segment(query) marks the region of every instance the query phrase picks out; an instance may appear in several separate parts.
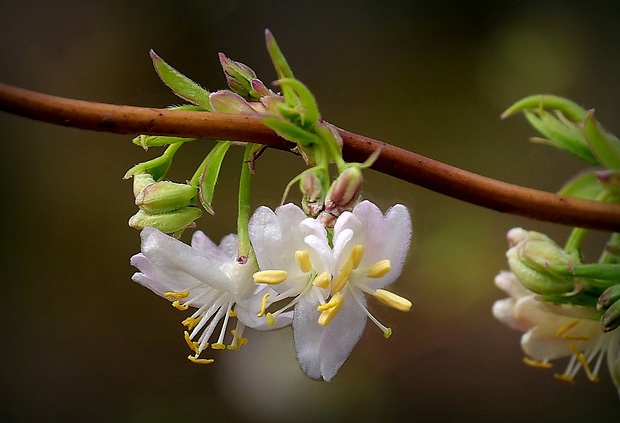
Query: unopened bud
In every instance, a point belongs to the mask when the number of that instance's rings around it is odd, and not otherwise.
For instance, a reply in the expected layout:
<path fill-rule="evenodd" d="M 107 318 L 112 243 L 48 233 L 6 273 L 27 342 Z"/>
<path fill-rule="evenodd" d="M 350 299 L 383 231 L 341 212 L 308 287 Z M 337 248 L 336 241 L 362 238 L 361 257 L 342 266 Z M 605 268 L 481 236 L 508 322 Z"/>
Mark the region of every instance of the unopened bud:
<path fill-rule="evenodd" d="M 606 309 L 619 300 L 620 300 L 620 284 L 616 284 L 606 289 L 600 296 L 597 305 L 597 309 Z"/>
<path fill-rule="evenodd" d="M 192 205 L 192 200 L 196 197 L 198 190 L 190 185 L 176 183 L 169 181 L 159 181 L 161 182 L 152 183 L 144 187 L 136 196 L 135 204 L 141 209 L 150 214 L 164 213 Z"/>
<path fill-rule="evenodd" d="M 359 199 L 363 180 L 361 169 L 357 166 L 351 166 L 343 171 L 332 184 L 327 193 L 325 201 L 325 212 L 333 215 L 338 216 L 343 212 L 352 209 Z"/>
<path fill-rule="evenodd" d="M 612 331 L 616 329 L 620 326 L 620 301 L 615 301 L 605 312 L 601 318 L 601 322 L 604 332 L 608 332 Z"/>
<path fill-rule="evenodd" d="M 220 52 L 219 56 L 220 62 L 225 74 L 228 85 L 230 89 L 244 98 L 253 100 L 259 98 L 263 95 L 255 89 L 253 82 L 257 76 L 255 72 L 248 66 L 240 62 L 234 61 L 229 58 Z M 263 87 L 257 86 L 259 89 Z"/>
<path fill-rule="evenodd" d="M 173 233 L 191 226 L 195 220 L 199 218 L 202 214 L 201 210 L 195 207 L 185 207 L 166 213 L 150 214 L 140 209 L 135 215 L 130 218 L 129 222 L 129 226 L 141 230 L 147 227 L 153 227 L 165 233 Z"/>
<path fill-rule="evenodd" d="M 302 207 L 307 216 L 312 217 L 316 217 L 323 210 L 323 189 L 321 181 L 315 173 L 309 171 L 304 173 L 300 181 L 300 189 L 302 193 Z"/>
<path fill-rule="evenodd" d="M 241 114 L 253 114 L 256 112 L 245 99 L 239 95 L 230 91 L 222 90 L 210 94 L 209 98 L 213 111 L 222 113 Z"/>
<path fill-rule="evenodd" d="M 574 259 L 545 235 L 537 232 L 530 231 L 526 232 L 514 232 L 513 235 L 520 239 L 507 253 L 508 263 L 517 277 L 527 288 L 536 293 L 546 295 L 553 295 L 567 293 L 573 291 L 575 287 L 574 278 L 566 275 L 571 267 Z"/>

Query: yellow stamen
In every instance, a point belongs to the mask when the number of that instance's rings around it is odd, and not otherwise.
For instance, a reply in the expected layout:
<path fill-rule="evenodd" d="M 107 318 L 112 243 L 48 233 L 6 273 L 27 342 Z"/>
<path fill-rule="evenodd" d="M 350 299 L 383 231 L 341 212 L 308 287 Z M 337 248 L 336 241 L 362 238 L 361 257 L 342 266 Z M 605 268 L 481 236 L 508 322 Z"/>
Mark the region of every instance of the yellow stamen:
<path fill-rule="evenodd" d="M 297 264 L 302 272 L 307 273 L 312 269 L 312 265 L 310 259 L 309 253 L 307 251 L 303 250 L 299 250 L 295 252 L 295 259 Z"/>
<path fill-rule="evenodd" d="M 241 337 L 242 336 L 237 336 L 237 332 L 234 328 L 231 332 L 233 334 L 234 338 L 237 342 L 239 346 L 245 345 L 247 342 L 247 338 Z"/>
<path fill-rule="evenodd" d="M 316 276 L 312 283 L 314 287 L 315 286 L 321 288 L 326 288 L 328 287 L 330 282 L 331 282 L 331 276 L 328 272 L 324 272 Z"/>
<path fill-rule="evenodd" d="M 260 311 L 257 315 L 257 317 L 263 317 L 266 311 L 267 300 L 270 295 L 270 293 L 266 293 L 263 297 L 261 303 L 261 307 Z"/>
<path fill-rule="evenodd" d="M 217 350 L 221 350 L 226 348 L 226 345 L 222 343 L 216 343 L 211 345 L 211 348 Z"/>
<path fill-rule="evenodd" d="M 534 368 L 540 368 L 547 369 L 552 367 L 552 363 L 539 361 L 528 357 L 524 357 L 523 360 L 524 364 Z"/>
<path fill-rule="evenodd" d="M 172 304 L 172 306 L 179 310 L 184 311 L 188 309 L 189 307 L 188 305 L 184 304 L 180 304 L 179 300 L 175 300 Z"/>
<path fill-rule="evenodd" d="M 386 290 L 381 289 L 377 289 L 373 295 L 380 301 L 389 306 L 396 309 L 405 312 L 409 312 L 412 305 L 410 301 L 405 298 Z"/>
<path fill-rule="evenodd" d="M 388 327 L 387 326 L 383 332 L 384 338 L 387 339 L 392 335 L 392 329 Z"/>
<path fill-rule="evenodd" d="M 273 326 L 275 323 L 275 318 L 272 313 L 267 313 L 266 318 L 266 322 L 268 326 Z"/>
<path fill-rule="evenodd" d="M 554 374 L 554 378 L 559 381 L 567 383 L 571 385 L 574 385 L 575 383 L 572 377 L 571 377 L 567 374 Z"/>
<path fill-rule="evenodd" d="M 373 278 L 380 278 L 386 275 L 391 269 L 391 263 L 389 259 L 385 259 L 380 261 L 376 263 L 368 269 L 368 277 Z"/>
<path fill-rule="evenodd" d="M 579 324 L 579 319 L 575 319 L 562 327 L 558 329 L 557 334 L 558 337 L 562 337 L 565 333 Z"/>
<path fill-rule="evenodd" d="M 188 297 L 190 293 L 189 291 L 182 291 L 180 292 L 168 292 L 164 293 L 164 297 L 172 299 L 182 299 Z"/>
<path fill-rule="evenodd" d="M 585 341 L 590 340 L 591 338 L 591 336 L 585 335 L 579 335 L 567 334 L 563 334 L 561 337 L 564 339 L 568 340 Z"/>
<path fill-rule="evenodd" d="M 344 265 L 340 271 L 337 278 L 335 282 L 332 286 L 332 292 L 335 293 L 340 292 L 345 285 L 349 278 L 353 269 L 353 261 L 350 257 L 344 264 Z"/>
<path fill-rule="evenodd" d="M 286 271 L 282 270 L 265 270 L 263 271 L 259 271 L 253 274 L 253 276 L 255 283 L 262 283 L 272 285 L 278 284 L 284 282 L 287 278 L 288 275 Z"/>
<path fill-rule="evenodd" d="M 598 382 L 599 378 L 593 374 L 589 366 L 589 364 L 584 354 L 579 351 L 573 342 L 569 342 L 569 347 L 574 355 L 581 364 L 583 368 L 586 375 L 591 382 Z"/>
<path fill-rule="evenodd" d="M 214 360 L 212 359 L 201 359 L 191 355 L 187 358 L 192 362 L 198 364 L 210 364 L 214 362 Z"/>
<path fill-rule="evenodd" d="M 342 306 L 344 302 L 344 295 L 340 292 L 336 292 L 332 297 L 328 303 L 323 306 L 329 306 L 321 310 L 320 309 L 321 313 L 318 320 L 318 323 L 323 326 L 326 326 L 330 323 Z M 322 305 L 318 308 L 323 307 Z"/>
<path fill-rule="evenodd" d="M 186 326 L 188 330 L 192 330 L 200 321 L 202 316 L 199 316 L 195 318 L 193 317 L 189 317 L 185 319 L 181 322 L 184 326 Z"/>
<path fill-rule="evenodd" d="M 353 247 L 350 258 L 352 260 L 353 264 L 353 269 L 357 269 L 362 260 L 364 253 L 364 245 L 360 244 L 358 244 Z"/>
<path fill-rule="evenodd" d="M 193 342 L 190 337 L 190 335 L 188 331 L 184 331 L 184 338 L 187 344 L 192 351 L 197 355 L 200 353 L 198 346 L 198 342 Z"/>

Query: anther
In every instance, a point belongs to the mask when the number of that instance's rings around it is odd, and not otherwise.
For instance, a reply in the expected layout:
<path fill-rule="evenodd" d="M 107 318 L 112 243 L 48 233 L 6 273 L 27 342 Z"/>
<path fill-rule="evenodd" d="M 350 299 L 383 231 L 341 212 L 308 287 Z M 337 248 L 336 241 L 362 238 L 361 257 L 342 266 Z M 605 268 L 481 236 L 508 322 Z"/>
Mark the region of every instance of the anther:
<path fill-rule="evenodd" d="M 172 299 L 182 299 L 188 297 L 190 293 L 189 291 L 182 291 L 180 292 L 168 292 L 164 293 L 164 297 Z"/>
<path fill-rule="evenodd" d="M 172 304 L 172 306 L 179 310 L 184 311 L 188 309 L 189 307 L 188 305 L 184 304 L 180 304 L 179 300 L 175 300 Z"/>
<path fill-rule="evenodd" d="M 573 328 L 579 324 L 579 319 L 575 319 L 558 329 L 557 334 L 558 337 L 564 337 L 563 335 L 568 331 Z"/>
<path fill-rule="evenodd" d="M 353 269 L 353 261 L 350 257 L 344 264 L 344 265 L 340 271 L 337 278 L 335 282 L 332 286 L 332 292 L 335 293 L 340 292 L 345 285 L 349 278 Z"/>
<path fill-rule="evenodd" d="M 354 246 L 351 253 L 350 258 L 352 261 L 353 269 L 357 269 L 363 258 L 364 252 L 364 245 L 360 244 Z"/>
<path fill-rule="evenodd" d="M 288 275 L 286 271 L 282 270 L 265 270 L 263 271 L 259 271 L 253 274 L 253 278 L 256 283 L 262 283 L 272 285 L 278 284 L 283 282 L 286 280 Z"/>
<path fill-rule="evenodd" d="M 275 323 L 275 318 L 273 314 L 271 313 L 267 313 L 266 318 L 266 322 L 268 326 L 273 326 Z"/>
<path fill-rule="evenodd" d="M 344 295 L 340 292 L 336 292 L 332 297 L 329 302 L 323 305 L 318 308 L 327 307 L 322 309 L 318 321 L 319 324 L 323 326 L 327 326 L 332 320 L 338 312 L 342 306 L 344 302 Z"/>
<path fill-rule="evenodd" d="M 535 360 L 531 358 L 527 357 L 524 357 L 523 360 L 524 364 L 534 368 L 538 368 L 547 369 L 552 367 L 552 363 Z"/>
<path fill-rule="evenodd" d="M 201 359 L 191 355 L 187 358 L 192 362 L 198 364 L 210 364 L 214 362 L 214 360 L 212 359 Z"/>
<path fill-rule="evenodd" d="M 226 345 L 222 343 L 215 343 L 211 345 L 211 348 L 217 350 L 221 350 L 226 348 Z"/>
<path fill-rule="evenodd" d="M 184 338 L 187 344 L 192 351 L 197 355 L 200 353 L 197 342 L 193 342 L 190 337 L 190 335 L 188 331 L 184 331 Z"/>
<path fill-rule="evenodd" d="M 295 253 L 295 259 L 298 266 L 302 272 L 307 273 L 312 269 L 312 265 L 310 259 L 309 253 L 307 251 L 303 250 L 297 250 Z"/>
<path fill-rule="evenodd" d="M 405 298 L 386 290 L 381 289 L 377 289 L 373 295 L 380 301 L 387 305 L 400 311 L 406 312 L 410 311 L 412 304 L 410 301 Z"/>
<path fill-rule="evenodd" d="M 314 287 L 315 286 L 321 288 L 326 288 L 328 287 L 331 280 L 331 275 L 327 272 L 322 272 L 322 273 L 316 276 L 312 283 Z"/>
<path fill-rule="evenodd" d="M 593 374 L 589 366 L 589 364 L 584 354 L 577 349 L 573 342 L 569 342 L 569 347 L 576 358 L 582 366 L 586 375 L 591 382 L 598 382 L 599 378 Z"/>
<path fill-rule="evenodd" d="M 257 315 L 257 317 L 263 317 L 266 311 L 267 301 L 267 300 L 270 295 L 270 293 L 266 293 L 263 297 L 261 303 L 261 307 L 260 311 Z"/>
<path fill-rule="evenodd" d="M 559 381 L 567 383 L 571 385 L 574 385 L 575 383 L 572 377 L 567 374 L 554 374 L 554 378 Z"/>
<path fill-rule="evenodd" d="M 199 317 L 189 317 L 185 319 L 182 322 L 181 321 L 182 325 L 186 326 L 188 330 L 192 330 L 200 321 L 202 316 L 197 316 Z"/>
<path fill-rule="evenodd" d="M 368 270 L 368 277 L 373 278 L 380 278 L 386 275 L 391 269 L 391 263 L 389 259 L 385 259 L 378 262 L 371 266 Z"/>

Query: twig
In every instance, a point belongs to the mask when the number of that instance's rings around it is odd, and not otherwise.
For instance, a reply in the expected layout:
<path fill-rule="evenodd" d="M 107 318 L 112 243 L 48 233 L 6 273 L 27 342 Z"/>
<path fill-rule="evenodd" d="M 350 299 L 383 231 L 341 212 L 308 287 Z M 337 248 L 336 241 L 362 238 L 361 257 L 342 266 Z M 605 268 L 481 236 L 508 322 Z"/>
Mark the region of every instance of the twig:
<path fill-rule="evenodd" d="M 349 161 L 364 162 L 376 149 L 381 148 L 380 156 L 373 165 L 373 169 L 439 193 L 490 209 L 540 220 L 580 227 L 620 232 L 620 205 L 603 203 L 562 196 L 503 182 L 475 174 L 373 139 L 340 130 L 344 142 L 343 155 Z M 180 111 L 107 104 L 68 99 L 34 92 L 0 83 L 0 110 L 45 122 L 83 129 L 116 133 L 180 136 L 243 141 L 259 143 L 281 150 L 289 150 L 291 145 L 261 123 L 258 115 L 246 115 Z"/>

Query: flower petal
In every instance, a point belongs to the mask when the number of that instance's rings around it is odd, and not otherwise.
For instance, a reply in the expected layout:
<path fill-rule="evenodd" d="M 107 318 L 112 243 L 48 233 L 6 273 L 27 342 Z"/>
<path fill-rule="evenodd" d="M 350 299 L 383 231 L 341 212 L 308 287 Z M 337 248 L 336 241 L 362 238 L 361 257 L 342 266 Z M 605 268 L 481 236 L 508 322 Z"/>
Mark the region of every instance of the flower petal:
<path fill-rule="evenodd" d="M 300 298 L 294 310 L 293 327 L 294 338 L 298 361 L 303 372 L 308 376 L 314 379 L 322 380 L 320 350 L 321 342 L 325 328 L 318 324 L 319 313 L 317 312 L 318 300 L 312 295 L 305 295 Z"/>
<path fill-rule="evenodd" d="M 199 252 L 188 245 L 151 227 L 147 227 L 141 231 L 142 245 L 142 252 L 155 266 L 167 269 L 189 275 L 202 282 L 216 289 L 226 292 L 234 293 L 236 289 L 235 285 L 221 270 L 219 261 L 213 261 L 203 256 Z"/>

